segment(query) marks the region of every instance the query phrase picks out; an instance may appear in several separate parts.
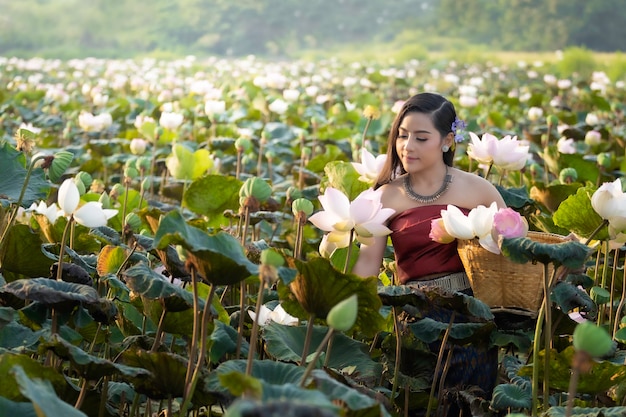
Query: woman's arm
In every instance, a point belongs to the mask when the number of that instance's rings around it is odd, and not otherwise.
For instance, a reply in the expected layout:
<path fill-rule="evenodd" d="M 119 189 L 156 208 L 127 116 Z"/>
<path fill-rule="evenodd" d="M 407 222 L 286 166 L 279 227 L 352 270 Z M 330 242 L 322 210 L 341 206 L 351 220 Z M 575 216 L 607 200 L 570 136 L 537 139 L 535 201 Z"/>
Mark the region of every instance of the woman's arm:
<path fill-rule="evenodd" d="M 385 249 L 386 249 L 387 241 L 388 236 L 383 236 L 381 237 L 375 237 L 374 242 L 370 245 L 361 245 L 358 258 L 352 270 L 352 273 L 363 277 L 378 276 L 380 272 Z"/>

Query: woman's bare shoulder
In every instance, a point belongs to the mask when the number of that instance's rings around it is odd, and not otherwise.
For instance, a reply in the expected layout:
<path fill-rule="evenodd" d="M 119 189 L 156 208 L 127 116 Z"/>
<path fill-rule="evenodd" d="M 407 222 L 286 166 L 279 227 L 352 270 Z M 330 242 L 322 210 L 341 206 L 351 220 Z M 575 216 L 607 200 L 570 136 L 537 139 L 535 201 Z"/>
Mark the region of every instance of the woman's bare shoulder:
<path fill-rule="evenodd" d="M 499 207 L 504 207 L 505 205 L 501 195 L 494 185 L 484 178 L 476 174 L 456 169 L 453 172 L 454 177 L 453 182 L 456 195 L 462 195 L 467 207 L 474 207 L 480 205 L 488 206 L 495 201 Z"/>

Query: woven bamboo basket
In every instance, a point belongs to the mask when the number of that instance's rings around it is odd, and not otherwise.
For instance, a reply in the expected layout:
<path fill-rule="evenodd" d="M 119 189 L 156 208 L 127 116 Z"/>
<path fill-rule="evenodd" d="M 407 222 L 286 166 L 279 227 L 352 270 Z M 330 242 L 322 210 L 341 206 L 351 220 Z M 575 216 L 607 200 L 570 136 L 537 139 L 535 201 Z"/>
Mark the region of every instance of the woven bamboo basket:
<path fill-rule="evenodd" d="M 515 263 L 505 256 L 493 253 L 480 246 L 477 239 L 471 240 L 459 240 L 456 247 L 469 279 L 475 297 L 482 301 L 494 310 L 512 311 L 531 316 L 536 316 L 543 298 L 543 263 Z M 563 236 L 547 233 L 530 231 L 527 237 L 536 242 L 553 244 L 565 242 Z M 551 274 L 553 267 L 549 265 L 548 273 Z"/>

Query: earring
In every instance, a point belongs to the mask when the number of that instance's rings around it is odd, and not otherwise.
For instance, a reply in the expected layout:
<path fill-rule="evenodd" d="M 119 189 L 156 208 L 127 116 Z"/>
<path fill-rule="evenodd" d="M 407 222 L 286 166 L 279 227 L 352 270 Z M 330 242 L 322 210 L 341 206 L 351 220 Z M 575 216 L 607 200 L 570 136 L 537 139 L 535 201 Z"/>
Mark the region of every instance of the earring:
<path fill-rule="evenodd" d="M 442 150 L 444 153 L 449 151 L 450 147 L 447 145 L 443 145 L 442 148 Z"/>

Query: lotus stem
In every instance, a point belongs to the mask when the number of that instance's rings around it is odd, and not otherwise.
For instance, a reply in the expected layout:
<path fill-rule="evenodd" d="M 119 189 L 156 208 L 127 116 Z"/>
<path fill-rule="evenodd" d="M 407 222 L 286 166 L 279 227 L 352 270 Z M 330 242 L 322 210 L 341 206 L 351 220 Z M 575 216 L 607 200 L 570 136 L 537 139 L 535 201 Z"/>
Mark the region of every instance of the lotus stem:
<path fill-rule="evenodd" d="M 74 407 L 79 411 L 81 407 L 83 402 L 86 395 L 87 389 L 88 379 L 83 377 L 83 380 L 81 385 L 81 389 L 78 397 Z"/>
<path fill-rule="evenodd" d="M 332 348 L 334 339 L 334 337 L 330 337 L 328 343 L 328 344 L 325 355 L 324 363 L 323 367 L 328 367 L 331 353 Z"/>
<path fill-rule="evenodd" d="M 307 355 L 308 357 L 308 352 L 312 338 L 315 317 L 312 313 L 309 317 L 307 324 L 307 329 L 303 349 L 301 357 L 300 366 L 305 366 L 307 362 L 306 361 Z"/>
<path fill-rule="evenodd" d="M 354 237 L 354 230 L 353 228 L 350 232 L 349 243 L 345 262 L 343 272 L 345 274 L 347 274 L 349 268 L 351 255 L 352 253 L 352 244 Z"/>
<path fill-rule="evenodd" d="M 313 369 L 315 368 L 317 361 L 322 351 L 327 344 L 334 333 L 334 328 L 330 327 L 324 338 L 316 350 L 314 356 L 311 361 L 308 365 L 303 375 L 300 383 L 300 387 L 304 387 L 305 383 Z"/>
<path fill-rule="evenodd" d="M 493 164 L 494 163 L 490 163 L 485 174 L 485 179 L 489 179 L 488 178 L 492 170 Z"/>
<path fill-rule="evenodd" d="M 532 416 L 537 417 L 537 413 L 539 406 L 538 400 L 539 360 L 539 353 L 541 342 L 540 336 L 541 334 L 547 301 L 544 296 L 544 298 L 538 313 L 533 343 L 533 369 L 531 385 L 532 385 Z"/>
<path fill-rule="evenodd" d="M 243 335 L 244 320 L 245 318 L 244 314 L 246 295 L 246 290 L 245 281 L 240 281 L 240 313 L 238 327 L 238 333 L 236 350 L 235 357 L 238 359 L 240 355 Z"/>
<path fill-rule="evenodd" d="M 240 178 L 242 163 L 242 159 L 243 149 L 237 149 L 236 168 L 235 178 L 237 179 L 241 179 Z"/>
<path fill-rule="evenodd" d="M 185 387 L 186 391 L 184 397 L 180 410 L 181 410 L 181 415 L 186 415 L 191 399 L 194 393 L 205 358 L 207 347 L 207 329 L 209 322 L 209 317 L 211 317 L 211 310 L 212 300 L 215 294 L 216 286 L 211 284 L 210 290 L 205 302 L 200 333 L 201 331 L 200 342 L 200 350 L 197 362 L 193 374 L 190 385 Z"/>
<path fill-rule="evenodd" d="M 29 165 L 24 182 L 21 189 L 20 194 L 16 203 L 15 208 L 11 213 L 9 219 L 0 239 L 0 248 L 1 248 L 7 235 L 13 224 L 16 218 L 18 213 L 26 191 L 28 183 L 32 174 L 32 171 L 37 161 L 46 157 L 42 155 L 33 159 Z"/>
<path fill-rule="evenodd" d="M 294 247 L 294 258 L 300 259 L 302 248 L 303 231 L 306 220 L 306 215 L 301 211 L 297 213 L 296 218 L 297 226 L 296 231 L 296 235 Z"/>
<path fill-rule="evenodd" d="M 545 313 L 544 345 L 544 368 L 543 391 L 544 409 L 549 397 L 549 370 L 550 368 L 549 363 L 551 348 L 552 325 L 551 304 L 550 298 L 551 284 L 548 274 L 548 263 L 543 263 L 544 287 Z M 555 267 L 555 269 L 553 273 L 557 272 Z"/>
<path fill-rule="evenodd" d="M 252 328 L 250 339 L 250 345 L 248 353 L 247 363 L 246 368 L 246 375 L 249 376 L 251 375 L 253 361 L 255 354 L 258 335 L 260 313 L 261 307 L 263 303 L 263 292 L 265 284 L 265 279 L 261 276 L 255 312 L 256 312 L 255 317 Z M 243 310 L 241 314 L 243 317 Z"/>
<path fill-rule="evenodd" d="M 397 307 L 393 305 L 392 310 L 394 325 L 394 329 L 396 341 L 395 357 L 394 372 L 392 384 L 392 389 L 390 398 L 393 403 L 396 394 L 396 390 L 398 386 L 398 377 L 400 369 L 401 359 L 401 336 L 400 332 L 398 316 L 397 311 Z"/>
<path fill-rule="evenodd" d="M 619 316 L 620 318 L 621 314 L 624 304 L 626 300 L 626 280 L 623 280 L 622 285 L 622 293 L 620 301 L 615 314 L 615 320 L 613 330 L 613 339 L 619 327 L 620 321 Z M 619 260 L 619 256 L 614 262 L 617 263 Z"/>
<path fill-rule="evenodd" d="M 575 398 L 577 389 L 578 382 L 581 370 L 585 363 L 589 362 L 589 356 L 587 352 L 583 351 L 576 351 L 572 359 L 572 374 L 571 374 L 568 392 L 568 396 L 565 417 L 571 417 Z"/>
<path fill-rule="evenodd" d="M 103 382 L 102 386 L 101 397 L 99 407 L 99 411 L 98 416 L 100 417 L 104 417 L 105 415 L 106 404 L 108 396 L 108 386 L 109 378 L 110 377 L 107 376 L 103 377 Z"/>
<path fill-rule="evenodd" d="M 152 348 L 151 347 L 151 352 L 156 352 L 157 349 L 160 344 L 160 340 L 163 332 L 164 321 L 166 316 L 167 311 L 165 307 L 164 303 L 162 300 L 162 305 L 163 309 L 158 325 L 155 337 Z"/>
<path fill-rule="evenodd" d="M 264 149 L 264 145 L 265 139 L 264 141 L 263 135 L 259 141 L 259 146 L 257 162 L 257 176 L 261 177 L 262 171 L 263 153 Z"/>
<path fill-rule="evenodd" d="M 126 225 L 126 214 L 128 199 L 128 194 L 130 186 L 131 179 L 128 177 L 124 177 L 125 194 L 122 209 L 122 228 L 121 232 L 123 233 L 124 229 Z"/>
<path fill-rule="evenodd" d="M 433 381 L 429 397 L 427 409 L 425 417 L 429 417 L 432 410 L 432 404 L 436 387 L 437 387 L 437 377 L 441 368 L 441 365 L 446 345 L 455 317 L 455 311 L 453 311 L 447 328 L 442 339 L 441 345 L 439 351 L 435 369 Z"/>
<path fill-rule="evenodd" d="M 585 242 L 585 245 L 589 245 L 589 244 L 593 238 L 601 229 L 609 224 L 609 222 L 607 219 L 603 219 L 602 223 L 596 227 L 596 228 L 587 239 Z"/>
<path fill-rule="evenodd" d="M 613 313 L 614 294 L 615 288 L 616 277 L 618 260 L 619 260 L 619 249 L 615 249 L 614 252 L 612 269 L 611 282 L 611 286 L 609 306 L 609 328 L 613 328 L 613 324 L 617 321 L 617 317 Z"/>
<path fill-rule="evenodd" d="M 193 363 L 195 360 L 195 355 L 198 343 L 198 330 L 200 326 L 200 315 L 198 297 L 198 291 L 196 269 L 192 264 L 190 270 L 192 284 L 193 302 L 193 307 L 194 317 L 192 325 L 192 341 L 189 350 L 189 354 L 188 363 L 185 380 L 185 389 L 189 386 L 191 379 L 193 367 Z"/>

